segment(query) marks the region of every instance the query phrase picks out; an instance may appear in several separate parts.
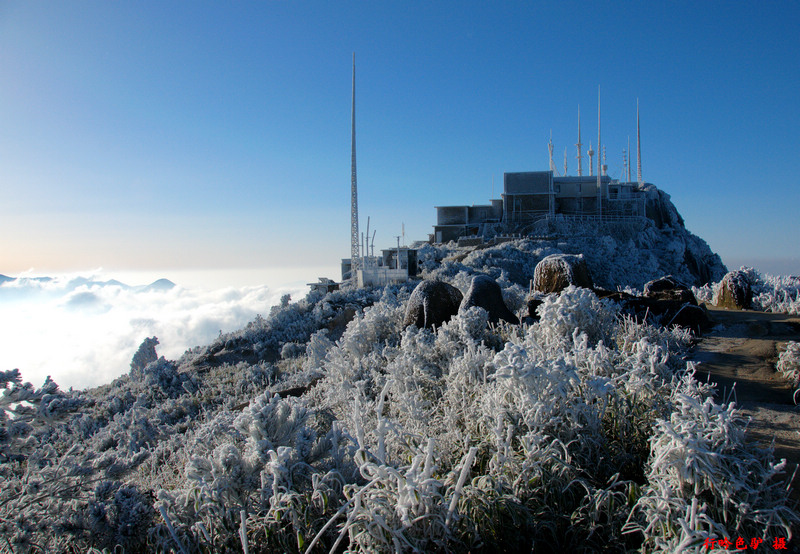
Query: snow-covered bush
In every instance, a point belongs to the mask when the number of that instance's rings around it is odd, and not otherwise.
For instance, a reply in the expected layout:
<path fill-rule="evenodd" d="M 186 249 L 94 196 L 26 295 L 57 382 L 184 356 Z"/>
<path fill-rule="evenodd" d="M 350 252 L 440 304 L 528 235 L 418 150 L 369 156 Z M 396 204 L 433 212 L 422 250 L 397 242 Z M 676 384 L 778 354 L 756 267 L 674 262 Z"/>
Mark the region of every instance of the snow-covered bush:
<path fill-rule="evenodd" d="M 795 388 L 800 387 L 800 343 L 794 341 L 790 341 L 779 355 L 776 365 L 776 369 L 785 377 L 790 381 Z M 795 395 L 798 394 L 796 390 Z"/>
<path fill-rule="evenodd" d="M 200 552 L 433 551 L 655 551 L 702 544 L 704 539 L 750 534 L 784 536 L 799 517 L 787 504 L 781 464 L 744 442 L 742 423 L 731 406 L 715 403 L 682 357 L 691 339 L 687 332 L 653 327 L 624 317 L 588 290 L 571 287 L 541 304 L 538 323 L 487 325 L 487 313 L 478 307 L 466 310 L 435 330 L 401 326 L 411 285 L 365 290 L 342 290 L 279 306 L 271 315 L 170 362 L 161 358 L 99 389 L 63 393 L 50 381 L 39 389 L 21 382 L 18 372 L 0 372 L 0 457 L 0 549 L 23 552 L 108 550 Z M 521 309 L 526 288 L 509 277 L 544 252 L 532 243 L 509 267 L 488 248 L 472 260 L 485 266 L 475 269 L 453 261 L 441 275 L 456 284 L 466 284 L 478 270 L 496 276 L 508 305 Z M 454 247 L 429 247 L 428 259 L 444 259 Z M 624 247 L 624 240 L 598 243 L 606 252 Z M 344 308 L 358 308 L 344 330 Z"/>
<path fill-rule="evenodd" d="M 762 273 L 752 268 L 742 266 L 740 270 L 750 287 L 753 295 L 752 308 L 760 311 L 782 313 L 796 315 L 800 314 L 800 277 L 794 276 L 774 276 Z M 713 302 L 722 282 L 718 282 L 713 284 L 700 287 L 693 287 L 693 292 L 699 302 Z"/>

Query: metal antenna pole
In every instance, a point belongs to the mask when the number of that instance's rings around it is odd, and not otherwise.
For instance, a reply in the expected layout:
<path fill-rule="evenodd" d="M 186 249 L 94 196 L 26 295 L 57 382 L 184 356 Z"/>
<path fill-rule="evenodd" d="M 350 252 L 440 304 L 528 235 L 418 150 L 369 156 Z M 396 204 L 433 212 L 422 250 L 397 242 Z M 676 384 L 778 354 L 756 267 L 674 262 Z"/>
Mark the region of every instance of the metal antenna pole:
<path fill-rule="evenodd" d="M 552 131 L 551 129 L 550 134 L 550 139 L 548 143 L 550 169 L 553 173 L 556 177 L 558 174 L 556 167 L 554 163 L 553 154 Z"/>
<path fill-rule="evenodd" d="M 578 176 L 583 176 L 582 169 L 582 154 L 581 149 L 582 145 L 581 140 L 580 112 L 580 107 L 578 105 L 578 141 L 576 144 L 577 150 L 578 172 Z"/>
<path fill-rule="evenodd" d="M 628 154 L 627 163 L 627 182 L 631 182 L 631 156 L 632 158 L 630 151 L 630 138 L 628 135 L 628 146 L 627 150 Z"/>
<path fill-rule="evenodd" d="M 356 161 L 356 137 L 355 114 L 355 53 L 353 53 L 352 95 L 351 128 L 351 273 L 353 280 L 357 279 L 356 272 L 360 265 L 359 254 L 359 235 L 358 212 L 357 178 Z"/>
<path fill-rule="evenodd" d="M 598 215 L 602 217 L 601 175 L 602 171 L 601 156 L 600 157 L 601 145 L 601 122 L 600 99 L 600 88 L 598 85 L 598 135 L 597 170 L 597 209 Z"/>
<path fill-rule="evenodd" d="M 640 187 L 642 186 L 643 182 L 642 176 L 641 157 L 640 131 L 639 114 L 639 102 L 637 97 L 637 180 Z"/>

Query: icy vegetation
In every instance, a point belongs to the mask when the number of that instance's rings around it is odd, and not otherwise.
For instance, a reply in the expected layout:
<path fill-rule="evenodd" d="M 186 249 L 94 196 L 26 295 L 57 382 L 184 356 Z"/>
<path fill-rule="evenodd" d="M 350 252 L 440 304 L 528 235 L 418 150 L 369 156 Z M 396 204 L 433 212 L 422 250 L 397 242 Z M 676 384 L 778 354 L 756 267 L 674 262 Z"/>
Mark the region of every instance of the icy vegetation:
<path fill-rule="evenodd" d="M 679 231 L 658 229 L 648 224 L 640 233 L 631 233 L 629 227 L 621 225 L 615 229 L 612 224 L 564 224 L 565 228 L 555 223 L 550 231 L 554 238 L 542 239 L 520 239 L 492 246 L 457 248 L 454 243 L 442 245 L 425 245 L 418 252 L 418 260 L 426 275 L 453 279 L 461 272 L 471 273 L 482 272 L 497 278 L 527 286 L 534 277 L 534 270 L 538 262 L 552 254 L 583 254 L 595 286 L 613 290 L 621 285 L 641 289 L 648 281 L 667 275 L 673 275 L 678 281 L 691 285 L 700 286 L 712 281 L 719 281 L 727 271 L 717 255 L 713 254 L 705 242 L 683 229 Z"/>
<path fill-rule="evenodd" d="M 287 296 L 271 313 L 174 361 L 156 356 L 157 339 L 148 339 L 131 363 L 131 373 L 97 389 L 61 391 L 51 380 L 38 389 L 22 381 L 18 370 L 0 373 L 0 549 L 16 552 L 152 551 L 189 552 L 384 552 L 609 551 L 676 552 L 721 539 L 788 537 L 799 516 L 787 502 L 788 477 L 771 452 L 744 441 L 743 423 L 733 405 L 717 404 L 683 357 L 690 341 L 689 332 L 651 327 L 620 316 L 616 305 L 574 285 L 543 300 L 537 323 L 488 325 L 487 311 L 473 306 L 433 330 L 402 326 L 413 283 L 377 289 L 314 293 L 293 304 Z M 535 261 L 558 250 L 569 252 L 571 243 L 544 245 L 523 241 L 461 254 L 453 248 L 425 246 L 419 255 L 427 275 L 439 277 L 466 292 L 476 272 L 498 279 L 507 306 L 521 316 Z M 582 251 L 601 286 L 622 283 L 639 286 L 659 273 L 664 260 L 609 237 Z"/>
<path fill-rule="evenodd" d="M 795 315 L 800 314 L 800 276 L 775 276 L 763 274 L 752 268 L 743 267 L 739 270 L 744 276 L 752 291 L 752 309 L 768 312 L 785 313 Z M 692 289 L 699 302 L 715 303 L 720 287 L 722 282 L 717 282 Z"/>
<path fill-rule="evenodd" d="M 800 391 L 800 343 L 793 341 L 789 341 L 784 349 L 780 354 L 775 368 L 794 385 L 798 389 L 795 393 L 795 402 L 797 393 Z"/>

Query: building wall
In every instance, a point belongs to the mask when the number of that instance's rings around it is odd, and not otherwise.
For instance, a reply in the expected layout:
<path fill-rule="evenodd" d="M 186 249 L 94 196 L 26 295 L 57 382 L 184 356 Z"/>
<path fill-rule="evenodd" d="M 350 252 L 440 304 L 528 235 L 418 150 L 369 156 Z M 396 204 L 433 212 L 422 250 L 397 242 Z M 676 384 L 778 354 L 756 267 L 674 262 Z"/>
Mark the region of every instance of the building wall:
<path fill-rule="evenodd" d="M 450 225 L 463 224 L 467 223 L 468 210 L 468 206 L 446 206 L 442 207 L 436 207 L 437 211 L 437 225 Z"/>

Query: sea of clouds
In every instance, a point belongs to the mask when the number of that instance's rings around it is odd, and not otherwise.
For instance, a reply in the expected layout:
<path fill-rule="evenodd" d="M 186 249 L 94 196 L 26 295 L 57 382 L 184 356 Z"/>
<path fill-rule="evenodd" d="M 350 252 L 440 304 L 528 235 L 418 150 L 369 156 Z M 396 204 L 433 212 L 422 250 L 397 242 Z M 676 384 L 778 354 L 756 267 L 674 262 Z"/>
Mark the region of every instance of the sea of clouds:
<path fill-rule="evenodd" d="M 189 347 L 207 344 L 222 332 L 229 332 L 244 326 L 258 314 L 267 315 L 271 306 L 278 304 L 283 295 L 290 294 L 294 300 L 307 294 L 310 276 L 282 274 L 282 282 L 269 285 L 220 286 L 211 279 L 212 286 L 184 286 L 163 280 L 147 285 L 129 286 L 102 272 L 47 276 L 24 275 L 0 282 L 0 370 L 19 368 L 24 379 L 39 387 L 49 374 L 63 388 L 82 388 L 104 384 L 129 371 L 130 360 L 141 342 L 147 337 L 158 336 L 158 354 L 176 360 Z M 194 275 L 188 282 L 201 282 L 204 278 Z"/>

